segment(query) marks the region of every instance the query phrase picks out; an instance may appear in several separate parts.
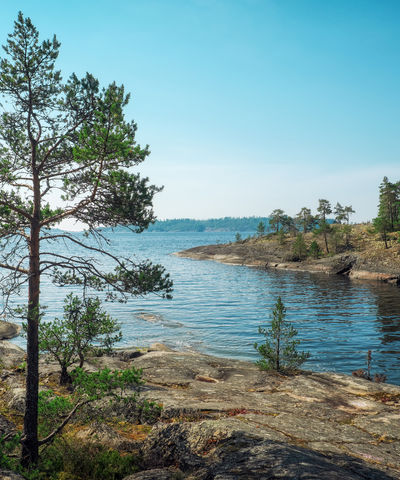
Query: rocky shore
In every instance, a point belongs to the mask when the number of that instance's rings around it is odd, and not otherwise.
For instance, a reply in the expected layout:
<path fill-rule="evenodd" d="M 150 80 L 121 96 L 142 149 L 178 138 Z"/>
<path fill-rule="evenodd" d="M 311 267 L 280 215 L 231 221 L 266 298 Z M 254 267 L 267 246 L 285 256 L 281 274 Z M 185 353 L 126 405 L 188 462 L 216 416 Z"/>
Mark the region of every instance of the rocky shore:
<path fill-rule="evenodd" d="M 293 256 L 290 252 L 290 245 L 282 246 L 275 240 L 263 241 L 252 239 L 251 240 L 225 244 L 199 246 L 173 254 L 177 256 L 199 260 L 210 260 L 228 264 L 271 269 L 278 269 L 300 271 L 315 273 L 336 274 L 345 275 L 353 279 L 379 281 L 395 285 L 400 285 L 400 248 L 396 246 L 391 251 L 385 252 L 382 247 L 377 254 L 363 251 L 349 251 L 336 254 L 317 259 L 308 259 L 301 261 L 292 261 Z"/>
<path fill-rule="evenodd" d="M 127 368 L 133 364 L 142 370 L 146 381 L 142 395 L 161 404 L 163 408 L 160 418 L 154 425 L 143 428 L 134 424 L 121 431 L 115 425 L 94 423 L 79 429 L 79 443 L 96 438 L 106 445 L 124 452 L 137 452 L 141 462 L 141 472 L 130 475 L 125 480 L 165 480 L 180 479 L 197 480 L 276 479 L 379 480 L 400 479 L 400 386 L 373 383 L 363 379 L 335 373 L 300 372 L 296 375 L 286 376 L 260 371 L 253 363 L 210 356 L 198 353 L 173 351 L 159 344 L 145 350 L 129 349 L 116 351 L 113 355 L 92 358 L 86 368 Z M 13 357 L 14 366 L 3 368 L 1 376 L 0 402 L 10 411 L 23 411 L 24 378 L 16 366 L 24 360 L 25 352 L 7 342 L 1 342 L 0 361 Z M 57 370 L 56 365 L 41 363 L 41 386 L 45 387 Z M 4 416 L 0 416 L 0 428 L 2 435 L 14 427 Z"/>

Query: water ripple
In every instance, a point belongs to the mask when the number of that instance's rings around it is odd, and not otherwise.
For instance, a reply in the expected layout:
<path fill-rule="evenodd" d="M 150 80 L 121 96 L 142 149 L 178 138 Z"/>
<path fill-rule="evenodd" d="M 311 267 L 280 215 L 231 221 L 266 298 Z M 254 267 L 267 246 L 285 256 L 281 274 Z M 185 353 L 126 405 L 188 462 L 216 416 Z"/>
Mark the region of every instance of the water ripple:
<path fill-rule="evenodd" d="M 360 368 L 365 368 L 367 351 L 372 350 L 372 371 L 386 373 L 389 382 L 400 384 L 400 289 L 383 284 L 354 282 L 344 277 L 284 271 L 268 271 L 245 267 L 220 264 L 209 261 L 196 261 L 169 255 L 173 252 L 199 245 L 233 240 L 234 234 L 221 232 L 185 233 L 146 233 L 139 235 L 128 232 L 112 236 L 113 253 L 124 255 L 128 252 L 164 265 L 174 281 L 174 299 L 169 301 L 153 296 L 132 299 L 126 304 L 108 304 L 107 310 L 121 322 L 124 336 L 123 344 L 147 345 L 157 341 L 178 348 L 197 349 L 211 354 L 251 360 L 257 360 L 257 354 L 253 347 L 255 341 L 263 341 L 258 332 L 258 326 L 270 322 L 270 314 L 277 297 L 281 296 L 287 310 L 287 317 L 299 332 L 298 336 L 302 343 L 300 348 L 310 352 L 312 356 L 305 366 L 310 369 L 331 370 L 348 373 Z M 46 317 L 62 314 L 63 297 L 72 289 L 60 289 L 45 281 L 42 286 L 42 303 L 49 305 Z"/>

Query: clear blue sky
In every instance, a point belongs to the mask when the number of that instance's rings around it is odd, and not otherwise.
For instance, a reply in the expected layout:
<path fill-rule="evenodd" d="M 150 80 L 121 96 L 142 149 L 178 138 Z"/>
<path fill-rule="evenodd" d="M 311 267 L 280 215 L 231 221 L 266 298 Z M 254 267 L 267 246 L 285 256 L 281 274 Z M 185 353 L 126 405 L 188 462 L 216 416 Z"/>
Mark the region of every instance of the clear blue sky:
<path fill-rule="evenodd" d="M 376 215 L 379 183 L 386 174 L 392 182 L 400 179 L 400 0 L 386 0 L 72 0 L 61 2 L 45 0 L 3 1 L 1 5 L 0 42 L 4 44 L 19 10 L 31 18 L 44 39 L 55 33 L 62 44 L 58 65 L 65 77 L 74 72 L 81 76 L 88 70 L 106 84 L 115 80 L 133 94 L 127 115 L 138 122 L 138 142 L 150 145 L 152 153 L 140 170 L 155 183 L 166 187 L 156 198 L 155 209 L 159 218 L 267 215 L 277 207 L 294 216 L 304 205 L 315 210 L 319 197 L 353 206 L 357 213 L 352 220 L 367 220 Z"/>

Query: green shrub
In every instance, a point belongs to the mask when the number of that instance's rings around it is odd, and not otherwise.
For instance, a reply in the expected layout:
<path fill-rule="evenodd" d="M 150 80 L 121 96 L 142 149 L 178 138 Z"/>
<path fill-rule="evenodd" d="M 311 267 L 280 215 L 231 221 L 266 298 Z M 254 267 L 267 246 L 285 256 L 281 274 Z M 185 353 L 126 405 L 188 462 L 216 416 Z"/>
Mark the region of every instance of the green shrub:
<path fill-rule="evenodd" d="M 38 413 L 39 417 L 38 432 L 40 436 L 47 436 L 59 422 L 62 417 L 67 415 L 73 408 L 74 404 L 70 399 L 61 396 L 57 396 L 52 390 L 39 392 Z"/>
<path fill-rule="evenodd" d="M 18 462 L 13 458 L 9 455 L 13 454 L 16 449 L 19 446 L 21 434 L 16 434 L 11 436 L 7 435 L 0 436 L 0 467 L 5 469 L 14 470 L 17 468 Z"/>
<path fill-rule="evenodd" d="M 285 240 L 286 236 L 284 230 L 282 229 L 280 230 L 279 230 L 277 234 L 278 242 L 280 245 L 284 245 L 285 244 Z"/>
<path fill-rule="evenodd" d="M 71 379 L 67 369 L 77 361 L 82 368 L 86 357 L 96 343 L 96 349 L 110 351 L 113 344 L 121 340 L 122 336 L 119 323 L 102 310 L 100 300 L 96 298 L 86 298 L 82 299 L 70 293 L 64 301 L 64 314 L 62 319 L 57 318 L 50 322 L 40 322 L 39 329 L 39 351 L 48 353 L 61 365 L 60 384 L 70 383 Z"/>
<path fill-rule="evenodd" d="M 41 454 L 37 471 L 30 476 L 30 480 L 121 480 L 126 476 L 138 471 L 138 466 L 139 462 L 137 456 L 132 454 L 122 454 L 115 450 L 109 448 L 97 443 L 82 443 L 72 438 L 60 437 Z"/>
<path fill-rule="evenodd" d="M 307 247 L 305 243 L 304 237 L 300 232 L 297 236 L 295 241 L 293 245 L 293 257 L 297 260 L 304 260 L 307 256 Z"/>
<path fill-rule="evenodd" d="M 321 256 L 322 252 L 321 248 L 320 248 L 318 243 L 314 240 L 313 241 L 308 250 L 308 255 L 313 258 L 316 259 L 317 259 Z"/>
<path fill-rule="evenodd" d="M 119 480 L 128 475 L 133 473 L 138 470 L 138 460 L 136 456 L 131 454 L 123 455 L 116 451 L 95 443 L 88 443 L 83 446 L 77 444 L 73 441 L 60 443 L 59 451 L 61 455 L 63 463 L 63 474 L 68 474 L 77 480 Z"/>

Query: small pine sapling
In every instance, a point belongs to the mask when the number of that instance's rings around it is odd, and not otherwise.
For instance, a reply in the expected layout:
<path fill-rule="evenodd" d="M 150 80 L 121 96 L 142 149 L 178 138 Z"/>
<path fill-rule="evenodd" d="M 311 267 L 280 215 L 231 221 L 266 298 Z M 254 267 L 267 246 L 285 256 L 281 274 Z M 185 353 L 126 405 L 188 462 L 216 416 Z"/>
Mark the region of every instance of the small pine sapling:
<path fill-rule="evenodd" d="M 286 319 L 286 309 L 279 296 L 272 314 L 271 328 L 267 329 L 259 326 L 259 333 L 266 336 L 265 343 L 261 344 L 255 343 L 254 347 L 263 358 L 255 363 L 263 370 L 274 370 L 278 372 L 286 372 L 293 371 L 302 364 L 309 358 L 310 354 L 305 352 L 298 352 L 296 347 L 301 342 L 293 338 L 299 333 Z"/>
<path fill-rule="evenodd" d="M 282 228 L 277 234 L 278 241 L 279 245 L 284 245 L 285 243 L 286 236 L 284 231 Z"/>
<path fill-rule="evenodd" d="M 50 322 L 40 322 L 39 329 L 39 350 L 50 354 L 61 366 L 60 384 L 66 384 L 72 382 L 67 368 L 79 361 L 79 368 L 83 366 L 85 359 L 94 346 L 107 352 L 111 350 L 113 344 L 121 340 L 122 336 L 118 322 L 101 309 L 101 301 L 97 298 L 86 298 L 82 299 L 70 293 L 65 300 L 63 319 L 56 318 Z"/>
<path fill-rule="evenodd" d="M 293 245 L 293 255 L 296 260 L 300 261 L 304 260 L 307 256 L 307 247 L 304 238 L 303 234 L 299 233 L 297 236 L 295 241 Z"/>
<path fill-rule="evenodd" d="M 260 221 L 257 227 L 257 235 L 258 237 L 262 237 L 265 233 L 266 226 L 265 226 L 264 222 Z"/>

